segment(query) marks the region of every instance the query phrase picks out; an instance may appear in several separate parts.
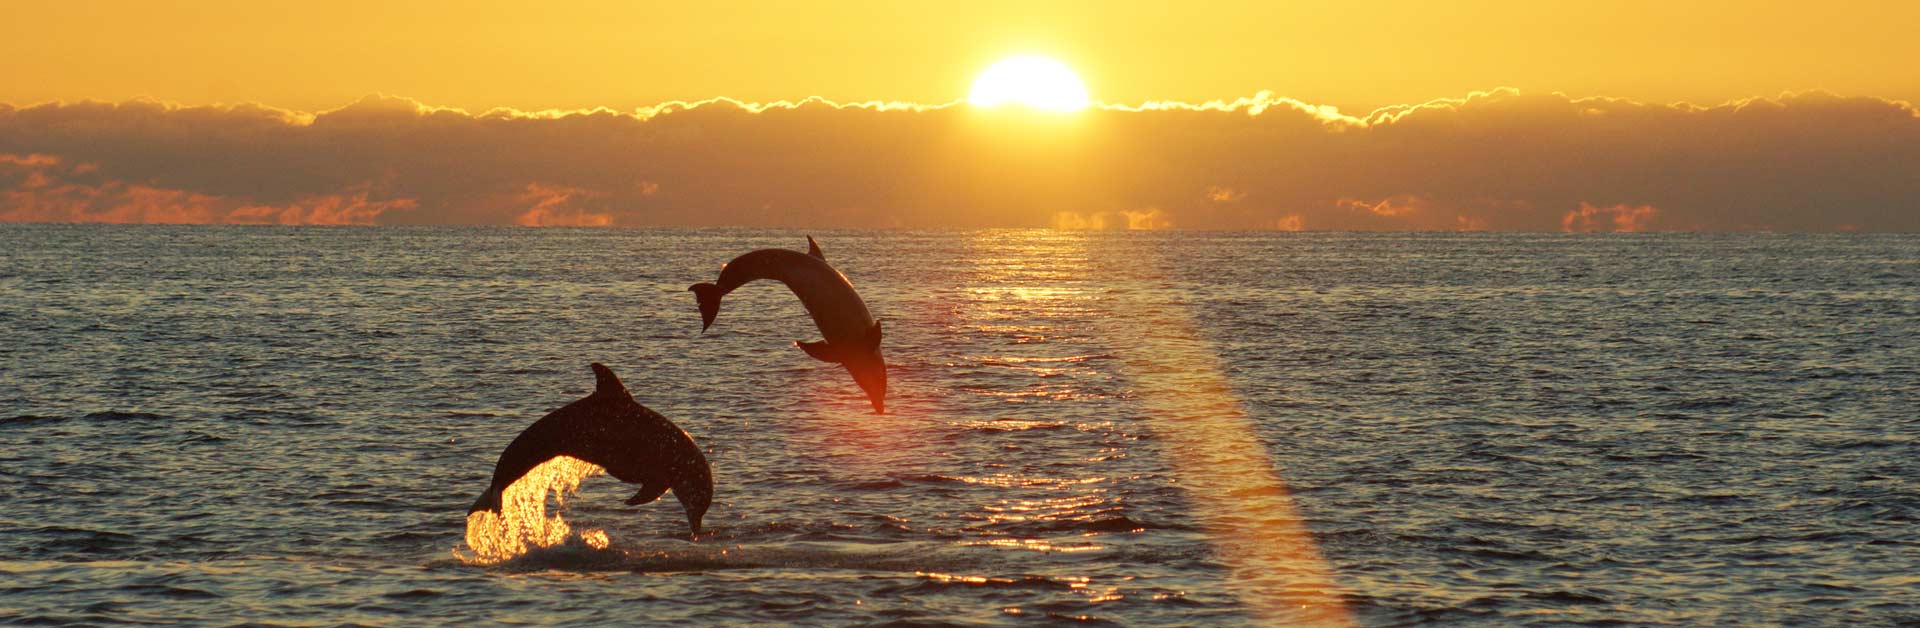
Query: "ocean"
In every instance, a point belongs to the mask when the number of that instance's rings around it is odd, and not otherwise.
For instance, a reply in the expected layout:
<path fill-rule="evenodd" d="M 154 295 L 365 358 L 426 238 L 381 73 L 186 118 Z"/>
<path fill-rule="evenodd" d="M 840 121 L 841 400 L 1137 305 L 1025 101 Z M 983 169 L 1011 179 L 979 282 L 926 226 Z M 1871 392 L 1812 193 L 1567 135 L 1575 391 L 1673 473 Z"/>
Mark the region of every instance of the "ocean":
<path fill-rule="evenodd" d="M 0 549 L 0 622 L 17 624 L 512 625 L 1728 625 L 1920 625 L 1920 235 L 810 231 L 884 324 L 891 383 L 886 414 L 877 416 L 842 368 L 811 360 L 791 342 L 820 338 L 802 305 L 780 284 L 754 283 L 729 296 L 714 327 L 703 335 L 689 284 L 712 280 L 732 256 L 766 246 L 805 250 L 807 232 L 779 230 L 206 227 L 0 224 Z M 593 390 L 592 361 L 608 364 L 640 401 L 691 433 L 712 463 L 717 495 L 702 535 L 690 539 L 677 501 L 624 506 L 634 488 L 602 475 L 550 493 L 550 520 L 566 535 L 491 558 L 467 546 L 467 514 L 505 444 L 540 416 Z"/>

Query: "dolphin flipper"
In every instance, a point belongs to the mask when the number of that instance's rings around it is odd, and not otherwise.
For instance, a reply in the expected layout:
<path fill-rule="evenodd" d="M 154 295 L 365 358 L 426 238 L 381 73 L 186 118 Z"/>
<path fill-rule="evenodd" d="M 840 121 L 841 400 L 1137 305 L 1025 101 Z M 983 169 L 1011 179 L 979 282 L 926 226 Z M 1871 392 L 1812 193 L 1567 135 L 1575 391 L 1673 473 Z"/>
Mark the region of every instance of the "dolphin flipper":
<path fill-rule="evenodd" d="M 869 332 L 869 336 L 864 340 L 864 348 L 868 351 L 878 351 L 880 342 L 882 338 L 882 329 L 880 319 L 875 319 L 874 323 Z"/>
<path fill-rule="evenodd" d="M 655 501 L 669 489 L 669 485 L 665 483 L 659 483 L 643 482 L 640 489 L 630 498 L 625 501 L 626 505 L 636 506 L 643 505 Z"/>
<path fill-rule="evenodd" d="M 823 251 L 811 235 L 807 236 L 809 247 L 808 255 L 813 257 L 822 261 L 826 261 Z"/>
<path fill-rule="evenodd" d="M 838 351 L 828 343 L 824 341 L 810 342 L 795 341 L 795 345 L 801 348 L 810 356 L 823 362 L 836 363 L 843 362 L 838 356 Z"/>

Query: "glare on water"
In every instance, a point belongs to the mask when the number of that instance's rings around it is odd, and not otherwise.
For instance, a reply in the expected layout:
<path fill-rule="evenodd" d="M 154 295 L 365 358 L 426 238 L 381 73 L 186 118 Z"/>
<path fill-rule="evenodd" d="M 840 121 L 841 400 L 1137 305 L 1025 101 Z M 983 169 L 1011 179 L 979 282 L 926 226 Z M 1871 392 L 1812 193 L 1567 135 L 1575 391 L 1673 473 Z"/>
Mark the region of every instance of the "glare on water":
<path fill-rule="evenodd" d="M 1081 301 L 1094 304 L 1104 337 L 1126 339 L 1113 345 L 1143 414 L 1161 440 L 1177 481 L 1197 509 L 1195 515 L 1208 532 L 1217 552 L 1233 573 L 1229 585 L 1245 604 L 1272 622 L 1343 626 L 1352 624 L 1339 587 L 1287 491 L 1286 484 L 1266 452 L 1241 401 L 1232 392 L 1215 350 L 1202 334 L 1180 290 L 1125 289 L 1098 300 L 1081 295 Z M 1031 260 L 1071 277 L 1100 274 L 1089 265 L 1073 268 L 1073 262 L 1089 259 L 1085 235 L 1071 232 L 1029 240 Z M 1150 274 L 1168 261 L 1142 256 L 1133 260 L 1135 271 Z M 1060 297 L 1059 290 L 1015 289 L 1021 298 Z"/>

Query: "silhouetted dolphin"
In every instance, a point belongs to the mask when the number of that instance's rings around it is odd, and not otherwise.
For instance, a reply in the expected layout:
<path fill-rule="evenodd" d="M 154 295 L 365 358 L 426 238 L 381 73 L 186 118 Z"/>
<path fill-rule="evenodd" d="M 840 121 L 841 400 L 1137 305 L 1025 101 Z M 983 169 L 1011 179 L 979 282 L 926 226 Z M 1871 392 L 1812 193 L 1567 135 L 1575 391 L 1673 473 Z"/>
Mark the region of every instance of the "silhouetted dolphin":
<path fill-rule="evenodd" d="M 842 364 L 866 393 L 877 413 L 883 413 L 887 379 L 886 366 L 879 349 L 882 334 L 880 323 L 871 316 L 864 302 L 846 277 L 826 262 L 819 245 L 809 236 L 809 252 L 805 254 L 783 249 L 761 249 L 744 254 L 725 264 L 716 283 L 697 283 L 688 289 L 696 294 L 705 332 L 717 317 L 722 297 L 750 281 L 768 279 L 785 283 L 805 306 L 824 337 L 822 342 L 794 342 L 812 357 L 823 361 Z"/>
<path fill-rule="evenodd" d="M 622 482 L 641 485 L 639 491 L 625 503 L 636 506 L 649 503 L 671 489 L 684 508 L 692 534 L 697 534 L 713 493 L 710 466 L 693 438 L 666 418 L 636 402 L 610 368 L 595 362 L 596 390 L 588 396 L 549 413 L 527 428 L 508 445 L 498 460 L 490 486 L 470 508 L 469 514 L 484 510 L 500 512 L 503 491 L 535 467 L 562 454 L 597 465 Z"/>

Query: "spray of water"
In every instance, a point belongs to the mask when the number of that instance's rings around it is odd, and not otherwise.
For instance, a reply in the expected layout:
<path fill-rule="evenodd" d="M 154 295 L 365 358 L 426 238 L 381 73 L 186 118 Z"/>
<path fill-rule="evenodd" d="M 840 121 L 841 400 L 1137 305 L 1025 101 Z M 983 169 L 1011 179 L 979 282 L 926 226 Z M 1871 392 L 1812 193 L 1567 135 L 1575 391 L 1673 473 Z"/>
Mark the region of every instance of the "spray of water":
<path fill-rule="evenodd" d="M 466 544 L 470 553 L 454 550 L 455 557 L 470 564 L 496 564 L 524 555 L 535 548 L 551 547 L 565 543 L 575 532 L 559 511 L 568 496 L 577 491 L 582 481 L 605 472 L 600 466 L 567 456 L 560 456 L 541 464 L 503 491 L 501 513 L 482 511 L 470 514 L 467 519 Z M 598 528 L 579 531 L 577 538 L 589 547 L 604 549 L 610 544 L 606 533 Z M 548 506 L 549 493 L 553 494 L 554 510 L 550 512 Z"/>

